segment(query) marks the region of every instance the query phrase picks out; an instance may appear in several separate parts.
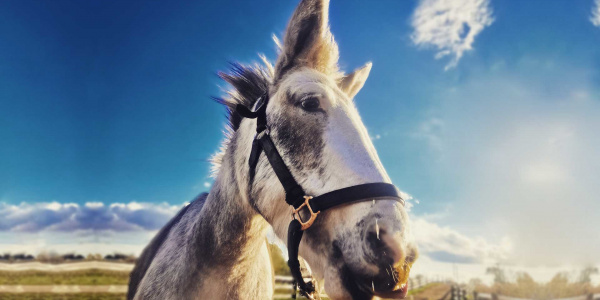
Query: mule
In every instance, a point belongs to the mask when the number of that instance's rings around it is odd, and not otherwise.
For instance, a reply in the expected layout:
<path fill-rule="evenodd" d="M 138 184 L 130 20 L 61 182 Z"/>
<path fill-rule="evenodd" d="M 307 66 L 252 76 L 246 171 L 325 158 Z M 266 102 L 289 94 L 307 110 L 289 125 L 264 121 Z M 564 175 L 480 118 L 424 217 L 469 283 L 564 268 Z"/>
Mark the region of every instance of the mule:
<path fill-rule="evenodd" d="M 371 69 L 370 63 L 347 75 L 338 69 L 338 48 L 329 29 L 327 0 L 302 0 L 291 17 L 282 42 L 276 41 L 280 51 L 274 66 L 263 58 L 263 64 L 250 66 L 234 64 L 231 71 L 219 74 L 232 87 L 221 101 L 229 110 L 229 126 L 221 151 L 213 157 L 214 183 L 209 193 L 201 195 L 178 213 L 157 235 L 142 253 L 131 275 L 127 299 L 272 299 L 274 290 L 273 273 L 265 236 L 270 226 L 279 238 L 287 242 L 287 227 L 291 217 L 291 208 L 285 201 L 285 191 L 264 154 L 259 155 L 251 177 L 248 163 L 252 151 L 257 121 L 243 117 L 235 111 L 239 105 L 252 108 L 265 93 L 270 98 L 266 113 L 271 139 L 296 182 L 310 195 L 321 195 L 330 191 L 367 183 L 391 183 L 352 100 L 363 86 Z M 341 205 L 319 214 L 310 228 L 306 229 L 298 253 L 310 266 L 314 276 L 331 299 L 401 298 L 405 296 L 410 269 L 417 257 L 417 250 L 411 237 L 407 214 L 404 207 L 393 199 L 379 199 L 371 201 Z"/>

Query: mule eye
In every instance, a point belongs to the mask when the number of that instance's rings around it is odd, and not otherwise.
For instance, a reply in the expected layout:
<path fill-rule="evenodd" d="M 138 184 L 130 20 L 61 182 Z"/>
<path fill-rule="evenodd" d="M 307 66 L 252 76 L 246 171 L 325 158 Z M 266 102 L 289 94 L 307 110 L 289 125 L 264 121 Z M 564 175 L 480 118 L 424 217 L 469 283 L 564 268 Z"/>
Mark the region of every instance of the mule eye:
<path fill-rule="evenodd" d="M 319 99 L 315 97 L 309 97 L 302 100 L 301 105 L 302 108 L 307 111 L 315 111 L 319 109 L 320 105 Z"/>

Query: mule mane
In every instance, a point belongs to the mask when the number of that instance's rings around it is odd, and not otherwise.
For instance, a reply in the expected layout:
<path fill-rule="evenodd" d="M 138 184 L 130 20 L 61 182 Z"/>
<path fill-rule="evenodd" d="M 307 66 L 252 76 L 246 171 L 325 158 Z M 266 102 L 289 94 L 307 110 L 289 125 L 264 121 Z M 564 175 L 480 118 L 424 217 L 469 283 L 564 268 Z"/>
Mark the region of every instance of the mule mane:
<path fill-rule="evenodd" d="M 272 81 L 274 71 L 272 65 L 265 57 L 260 55 L 263 65 L 256 63 L 252 65 L 246 65 L 235 62 L 231 63 L 230 71 L 226 72 L 219 72 L 218 76 L 230 85 L 229 89 L 225 91 L 224 97 L 214 97 L 213 99 L 225 106 L 227 111 L 228 124 L 224 132 L 225 138 L 221 145 L 220 149 L 211 159 L 212 165 L 211 172 L 213 177 L 216 176 L 221 164 L 225 151 L 226 151 L 233 133 L 238 130 L 242 119 L 240 115 L 236 113 L 235 109 L 238 104 L 244 105 L 249 108 L 253 107 L 257 99 L 268 91 L 268 88 Z"/>
<path fill-rule="evenodd" d="M 273 73 L 271 64 L 263 58 L 265 66 L 257 64 L 251 65 L 244 65 L 236 62 L 231 63 L 230 72 L 219 72 L 218 76 L 229 84 L 231 88 L 225 91 L 226 96 L 213 98 L 218 102 L 224 105 L 227 109 L 228 113 L 229 126 L 234 132 L 238 129 L 242 119 L 235 111 L 236 104 L 241 104 L 249 108 L 251 108 L 259 97 L 267 92 Z"/>

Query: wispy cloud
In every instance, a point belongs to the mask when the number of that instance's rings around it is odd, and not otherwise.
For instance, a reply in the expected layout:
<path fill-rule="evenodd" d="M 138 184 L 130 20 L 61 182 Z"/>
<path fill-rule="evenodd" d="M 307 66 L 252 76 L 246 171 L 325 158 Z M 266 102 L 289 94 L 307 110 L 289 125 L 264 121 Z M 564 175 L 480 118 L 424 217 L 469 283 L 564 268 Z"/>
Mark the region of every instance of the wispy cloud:
<path fill-rule="evenodd" d="M 411 136 L 416 139 L 422 140 L 428 143 L 431 149 L 441 153 L 443 147 L 443 143 L 441 137 L 443 135 L 444 127 L 444 121 L 439 118 L 433 117 L 421 123 Z"/>
<path fill-rule="evenodd" d="M 590 19 L 590 20 L 595 26 L 600 27 L 600 0 L 596 0 L 594 4 L 594 6 L 592 10 L 592 15 Z"/>
<path fill-rule="evenodd" d="M 128 203 L 115 203 L 108 205 L 98 202 L 89 202 L 84 205 L 80 205 L 73 203 L 61 203 L 55 202 L 12 205 L 0 202 L 0 231 L 25 232 L 31 233 L 44 231 L 71 232 L 82 230 L 92 230 L 96 231 L 109 230 L 121 232 L 125 231 L 156 230 L 160 228 L 178 211 L 180 207 L 166 204 L 156 204 L 132 202 Z"/>
<path fill-rule="evenodd" d="M 434 261 L 459 263 L 491 263 L 504 260 L 508 258 L 511 250 L 511 245 L 510 240 L 506 238 L 499 244 L 493 244 L 480 237 L 475 238 L 464 235 L 459 232 L 448 227 L 444 227 L 417 216 L 412 216 L 411 222 L 413 233 L 418 245 L 421 255 L 426 255 Z"/>
<path fill-rule="evenodd" d="M 412 24 L 414 31 L 412 35 L 412 39 L 415 44 L 419 46 L 436 48 L 437 52 L 434 58 L 438 59 L 447 56 L 452 58 L 445 68 L 447 70 L 456 66 L 463 55 L 465 51 L 471 50 L 476 36 L 486 27 L 493 23 L 492 11 L 489 0 L 421 0 L 412 17 Z"/>
<path fill-rule="evenodd" d="M 597 180 L 600 175 L 600 135 L 596 129 L 600 127 L 600 104 L 596 100 L 599 93 L 592 70 L 582 69 L 537 57 L 524 57 L 514 70 L 497 71 L 490 77 L 475 72 L 469 80 L 438 95 L 440 99 L 423 121 L 423 125 L 414 129 L 419 133 L 414 140 L 422 144 L 424 150 L 434 150 L 437 159 L 431 160 L 431 172 L 441 179 L 432 178 L 432 186 L 452 184 L 446 193 L 453 204 L 449 217 L 435 221 L 441 224 L 446 224 L 471 236 L 477 235 L 496 240 L 507 235 L 515 246 L 508 261 L 531 266 L 599 263 L 600 244 L 599 219 L 600 204 L 596 199 L 600 191 Z M 443 124 L 442 130 L 431 130 L 431 124 Z"/>

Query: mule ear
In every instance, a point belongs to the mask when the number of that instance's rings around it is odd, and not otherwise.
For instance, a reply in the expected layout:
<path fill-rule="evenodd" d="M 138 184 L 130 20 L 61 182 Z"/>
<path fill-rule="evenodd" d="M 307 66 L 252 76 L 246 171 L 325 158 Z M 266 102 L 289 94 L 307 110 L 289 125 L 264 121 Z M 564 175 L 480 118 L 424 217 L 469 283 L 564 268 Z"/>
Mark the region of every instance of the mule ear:
<path fill-rule="evenodd" d="M 347 75 L 343 77 L 339 83 L 339 88 L 347 94 L 349 98 L 353 98 L 361 89 L 366 81 L 369 75 L 373 63 L 369 62 L 362 67 Z"/>
<path fill-rule="evenodd" d="M 338 48 L 329 29 L 328 16 L 329 0 L 302 0 L 291 17 L 284 35 L 283 45 L 275 67 L 275 79 L 281 79 L 286 72 L 295 67 L 304 66 L 316 69 L 326 74 L 333 74 L 337 72 L 337 63 L 339 56 Z"/>

